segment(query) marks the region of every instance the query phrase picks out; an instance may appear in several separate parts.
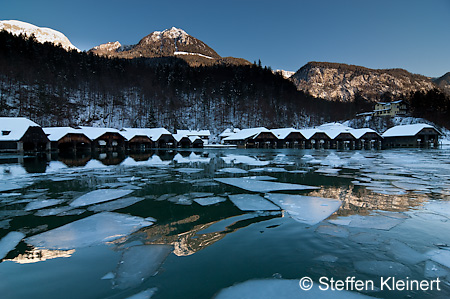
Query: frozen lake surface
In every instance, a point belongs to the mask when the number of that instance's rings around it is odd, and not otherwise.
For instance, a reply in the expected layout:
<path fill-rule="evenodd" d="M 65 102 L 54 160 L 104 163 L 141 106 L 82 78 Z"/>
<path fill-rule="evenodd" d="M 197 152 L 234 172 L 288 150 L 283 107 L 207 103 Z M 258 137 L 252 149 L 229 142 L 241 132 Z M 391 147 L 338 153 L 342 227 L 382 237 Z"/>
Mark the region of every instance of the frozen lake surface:
<path fill-rule="evenodd" d="M 450 298 L 450 149 L 403 149 L 378 151 L 205 149 L 196 151 L 160 151 L 126 155 L 111 153 L 97 155 L 24 157 L 0 155 L 0 298 L 239 298 L 271 298 L 275 295 L 281 298 Z M 319 290 L 317 283 L 321 277 L 344 280 L 348 277 L 379 282 L 380 277 L 392 277 L 399 279 L 441 280 L 440 291 L 383 291 L 378 284 L 373 291 L 330 292 Z M 306 275 L 316 283 L 309 292 L 300 290 L 298 282 Z"/>

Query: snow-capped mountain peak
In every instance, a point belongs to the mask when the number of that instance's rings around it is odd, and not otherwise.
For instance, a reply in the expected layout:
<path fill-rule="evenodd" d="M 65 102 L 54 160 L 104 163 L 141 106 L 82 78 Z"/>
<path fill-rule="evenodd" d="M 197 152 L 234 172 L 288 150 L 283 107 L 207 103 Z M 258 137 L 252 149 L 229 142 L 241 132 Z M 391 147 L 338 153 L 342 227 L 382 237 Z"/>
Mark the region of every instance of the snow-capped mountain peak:
<path fill-rule="evenodd" d="M 161 31 L 154 31 L 154 32 L 150 34 L 150 39 L 155 42 L 164 38 L 182 40 L 184 43 L 189 35 L 183 30 L 175 27 L 170 28 L 172 29 L 168 29 Z"/>
<path fill-rule="evenodd" d="M 56 45 L 60 44 L 64 49 L 69 50 L 76 49 L 74 50 L 80 51 L 70 41 L 64 34 L 60 32 L 50 28 L 44 28 L 36 26 L 32 24 L 20 21 L 14 20 L 6 20 L 4 21 L 0 21 L 0 30 L 5 30 L 15 35 L 22 34 L 28 36 L 34 35 L 37 41 L 43 43 L 50 42 Z"/>

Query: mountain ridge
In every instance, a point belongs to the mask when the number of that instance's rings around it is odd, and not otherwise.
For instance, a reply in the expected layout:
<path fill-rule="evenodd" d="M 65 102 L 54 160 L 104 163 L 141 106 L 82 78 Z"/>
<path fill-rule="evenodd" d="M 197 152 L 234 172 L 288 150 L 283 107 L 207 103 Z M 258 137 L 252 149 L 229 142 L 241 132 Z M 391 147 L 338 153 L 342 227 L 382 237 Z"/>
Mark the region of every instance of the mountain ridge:
<path fill-rule="evenodd" d="M 145 36 L 136 45 L 123 46 L 118 42 L 113 42 L 102 44 L 87 51 L 101 56 L 123 58 L 129 59 L 140 58 L 170 57 L 172 56 L 181 58 L 188 62 L 190 66 L 195 66 L 219 64 L 248 65 L 251 63 L 246 60 L 241 58 L 227 57 L 222 57 L 214 50 L 202 41 L 188 34 L 184 30 L 174 27 L 161 31 L 155 31 Z"/>
<path fill-rule="evenodd" d="M 403 69 L 396 68 L 392 69 L 372 69 L 361 66 L 351 65 L 341 63 L 323 62 L 312 61 L 307 63 L 296 72 L 291 78 L 298 89 L 308 93 L 315 97 L 323 98 L 332 101 L 354 101 L 357 96 L 360 96 L 371 102 L 381 100 L 387 100 L 418 91 L 422 91 L 426 92 L 437 87 L 429 77 L 411 73 Z"/>

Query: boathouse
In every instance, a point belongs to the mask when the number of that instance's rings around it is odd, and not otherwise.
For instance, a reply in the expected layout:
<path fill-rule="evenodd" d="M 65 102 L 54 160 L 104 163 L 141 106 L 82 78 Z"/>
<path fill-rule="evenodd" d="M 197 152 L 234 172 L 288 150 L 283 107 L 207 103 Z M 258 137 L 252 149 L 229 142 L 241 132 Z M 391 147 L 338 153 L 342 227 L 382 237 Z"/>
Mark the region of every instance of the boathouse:
<path fill-rule="evenodd" d="M 209 130 L 177 130 L 177 134 L 181 134 L 180 135 L 189 137 L 194 136 L 200 138 L 203 142 L 202 144 L 206 145 L 209 144 L 209 139 L 211 134 Z"/>
<path fill-rule="evenodd" d="M 51 143 L 51 149 L 60 152 L 67 151 L 91 151 L 91 140 L 84 134 L 78 130 L 71 127 L 46 127 L 48 128 L 43 128 L 43 130 L 47 136 Z"/>
<path fill-rule="evenodd" d="M 277 138 L 271 131 L 266 128 L 262 127 L 256 128 L 243 129 L 236 133 L 224 139 L 224 144 L 231 144 L 239 146 L 237 147 L 250 148 L 272 148 L 276 147 Z"/>
<path fill-rule="evenodd" d="M 0 151 L 7 152 L 36 152 L 50 150 L 51 146 L 50 142 L 46 135 L 40 126 L 34 122 L 26 118 L 20 117 L 0 117 Z"/>
<path fill-rule="evenodd" d="M 277 129 L 271 129 L 271 131 L 277 138 L 277 148 L 305 148 L 306 139 L 298 129 L 292 128 L 279 128 Z"/>
<path fill-rule="evenodd" d="M 383 145 L 383 138 L 379 133 L 372 129 L 368 128 L 363 128 L 359 129 L 353 129 L 351 130 L 351 134 L 355 137 L 356 141 L 355 144 L 352 149 L 381 149 Z"/>
<path fill-rule="evenodd" d="M 102 150 L 111 151 L 121 151 L 125 149 L 125 137 L 120 134 L 119 130 L 111 128 L 90 127 L 84 126 L 80 126 L 75 129 L 87 136 L 91 141 L 91 145 L 92 149 L 97 150 L 104 151 Z"/>
<path fill-rule="evenodd" d="M 396 147 L 437 147 L 439 144 L 439 137 L 443 134 L 434 127 L 430 125 L 426 124 L 412 124 L 410 125 L 403 125 L 392 127 L 382 134 L 385 141 L 385 147 L 391 148 Z"/>
<path fill-rule="evenodd" d="M 157 148 L 174 148 L 177 146 L 177 142 L 171 133 L 167 129 L 163 128 L 124 128 L 120 131 L 133 132 L 139 132 L 139 135 L 144 135 L 150 138 L 152 142 L 152 147 Z"/>
<path fill-rule="evenodd" d="M 125 131 L 127 130 L 121 129 L 120 133 L 125 139 L 127 149 L 133 151 L 142 151 L 153 148 L 153 143 L 149 136 L 145 134 L 144 130 L 136 129 Z"/>

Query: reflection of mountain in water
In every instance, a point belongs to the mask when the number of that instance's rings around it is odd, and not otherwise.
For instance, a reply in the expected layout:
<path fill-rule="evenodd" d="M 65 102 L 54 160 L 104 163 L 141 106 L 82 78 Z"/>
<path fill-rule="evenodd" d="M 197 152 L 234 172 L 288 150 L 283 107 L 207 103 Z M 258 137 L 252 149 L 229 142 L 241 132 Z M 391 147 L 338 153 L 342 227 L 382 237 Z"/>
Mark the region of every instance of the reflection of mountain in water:
<path fill-rule="evenodd" d="M 396 195 L 375 193 L 369 190 L 351 185 L 346 186 L 336 187 L 324 187 L 318 190 L 313 191 L 308 195 L 327 198 L 339 199 L 343 202 L 340 208 L 336 213 L 337 215 L 342 216 L 357 214 L 365 215 L 370 213 L 373 210 L 395 211 L 397 212 L 406 211 L 416 206 L 420 205 L 429 200 L 429 197 L 425 194 L 408 194 Z"/>
<path fill-rule="evenodd" d="M 182 219 L 176 220 L 162 224 L 157 224 L 143 229 L 135 236 L 140 238 L 141 234 L 145 234 L 145 238 L 141 241 L 147 244 L 165 244 L 172 245 L 174 249 L 173 253 L 179 256 L 186 256 L 191 255 L 220 240 L 228 234 L 255 223 L 268 220 L 274 218 L 281 217 L 281 213 L 275 212 L 273 213 L 256 213 L 237 215 L 228 214 L 228 216 L 224 215 L 219 219 L 211 221 L 207 213 L 200 215 L 193 215 Z M 125 241 L 125 239 L 121 239 L 114 242 L 118 244 Z M 126 241 L 135 241 L 133 236 Z"/>

